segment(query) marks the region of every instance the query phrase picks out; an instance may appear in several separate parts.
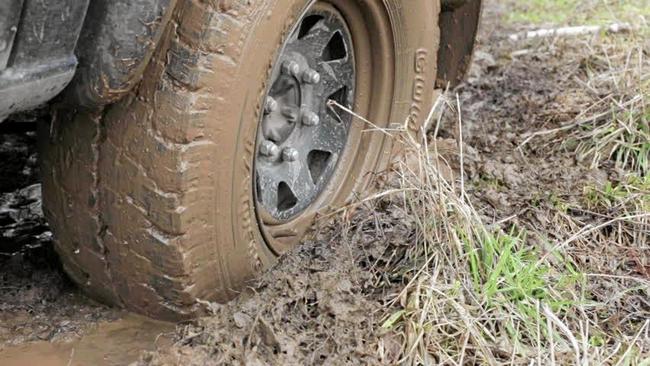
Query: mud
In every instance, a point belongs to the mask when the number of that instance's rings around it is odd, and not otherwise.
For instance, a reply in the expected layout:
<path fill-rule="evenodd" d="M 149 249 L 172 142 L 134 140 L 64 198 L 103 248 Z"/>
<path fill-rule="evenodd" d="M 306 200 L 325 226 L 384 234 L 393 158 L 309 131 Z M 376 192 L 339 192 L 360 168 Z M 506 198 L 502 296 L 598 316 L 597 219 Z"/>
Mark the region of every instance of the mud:
<path fill-rule="evenodd" d="M 93 330 L 82 337 L 78 337 L 66 342 L 37 341 L 0 350 L 0 359 L 5 366 L 38 365 L 46 366 L 73 365 L 101 365 L 109 366 L 125 365 L 137 360 L 142 350 L 152 350 L 158 347 L 164 348 L 170 344 L 169 333 L 175 328 L 172 324 L 154 321 L 138 316 L 125 314 L 117 320 L 100 322 Z"/>
<path fill-rule="evenodd" d="M 8 186 L 0 198 L 0 226 L 2 233 L 16 233 L 0 242 L 0 319 L 0 364 L 28 362 L 47 365 L 86 364 L 106 365 L 133 362 L 143 365 L 281 364 L 286 365 L 323 364 L 330 365 L 395 363 L 401 344 L 381 328 L 389 302 L 403 286 L 404 273 L 393 273 L 391 264 L 402 259 L 414 234 L 398 207 L 389 201 L 376 202 L 321 228 L 317 236 L 280 261 L 278 265 L 234 302 L 226 305 L 210 305 L 212 315 L 187 324 L 179 324 L 171 335 L 168 325 L 148 323 L 97 304 L 80 295 L 62 273 L 51 250 L 50 236 L 39 210 L 31 134 L 0 135 L 2 149 L 22 162 L 0 160 L 1 176 L 22 176 L 20 183 Z M 585 57 L 579 44 L 564 41 L 546 48 L 539 44 L 515 44 L 505 41 L 506 35 L 521 30 L 504 26 L 500 18 L 504 5 L 489 3 L 479 38 L 479 46 L 467 81 L 458 90 L 464 122 L 464 147 L 468 194 L 488 223 L 498 223 L 504 227 L 525 227 L 542 246 L 541 236 L 562 239 L 554 206 L 557 197 L 578 207 L 584 185 L 620 180 L 623 172 L 607 164 L 594 168 L 576 159 L 576 155 L 559 144 L 543 140 L 518 148 L 531 132 L 556 127 L 574 118 L 587 100 L 574 80 L 565 75 L 581 75 L 580 66 Z M 647 276 L 650 258 L 647 247 L 638 242 L 623 246 L 576 245 L 568 250 L 580 264 L 614 276 Z M 609 301 L 604 317 L 610 320 L 612 329 L 623 330 L 650 317 L 650 305 L 635 283 L 612 279 L 599 282 L 594 301 L 605 301 L 614 288 L 633 288 L 624 298 Z M 438 146 L 448 146 L 448 160 L 458 169 L 455 122 L 447 119 L 443 126 Z M 569 209 L 564 215 L 582 222 L 603 222 L 596 214 Z M 146 351 L 137 357 L 137 348 Z M 627 260 L 634 251 L 635 261 Z"/>
<path fill-rule="evenodd" d="M 326 364 L 395 364 L 400 347 L 398 341 L 380 330 L 388 303 L 403 287 L 404 273 L 391 273 L 392 263 L 400 260 L 416 232 L 409 227 L 398 206 L 388 202 L 376 202 L 336 221 L 333 228 L 322 230 L 320 240 L 310 241 L 282 262 L 247 295 L 228 305 L 215 307 L 213 315 L 178 329 L 175 347 L 144 355 L 140 364 L 159 365 L 181 363 L 191 365 L 246 364 Z M 577 79 L 587 77 L 581 67 L 587 57 L 579 40 L 514 44 L 506 37 L 526 26 L 506 26 L 501 19 L 505 5 L 490 2 L 485 12 L 478 48 L 468 79 L 457 91 L 462 108 L 465 162 L 468 194 L 487 223 L 495 223 L 505 229 L 524 228 L 530 233 L 530 241 L 544 248 L 545 240 L 564 240 L 571 230 L 561 230 L 561 220 L 598 224 L 605 220 L 596 214 L 570 210 L 561 217 L 555 206 L 557 197 L 577 208 L 586 185 L 600 186 L 607 181 L 619 181 L 624 173 L 608 164 L 594 168 L 576 159 L 575 153 L 556 141 L 539 140 L 520 148 L 530 133 L 568 123 L 582 110 L 589 99 Z M 586 271 L 604 272 L 612 276 L 643 276 L 635 262 L 627 260 L 630 251 L 636 251 L 636 257 L 647 266 L 650 255 L 642 240 L 619 246 L 606 246 L 588 238 L 566 249 Z M 609 303 L 604 316 L 622 320 L 606 326 L 632 334 L 650 315 L 650 306 L 642 290 L 630 292 L 626 299 L 607 302 L 607 293 L 636 286 L 634 281 L 605 280 L 593 283 L 595 300 Z M 444 120 L 438 144 L 449 148 L 445 157 L 459 171 L 457 119 L 454 114 Z"/>

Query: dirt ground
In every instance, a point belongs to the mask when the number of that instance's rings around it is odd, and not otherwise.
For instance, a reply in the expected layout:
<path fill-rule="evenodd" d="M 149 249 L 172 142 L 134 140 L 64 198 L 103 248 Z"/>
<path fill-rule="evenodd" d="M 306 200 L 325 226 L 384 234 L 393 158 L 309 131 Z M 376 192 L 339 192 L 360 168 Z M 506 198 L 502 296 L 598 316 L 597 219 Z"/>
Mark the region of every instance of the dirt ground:
<path fill-rule="evenodd" d="M 404 286 L 403 275 L 392 270 L 391 263 L 403 256 L 415 233 L 394 202 L 381 199 L 321 228 L 315 236 L 284 259 L 255 286 L 229 305 L 212 305 L 212 316 L 175 327 L 135 318 L 87 299 L 64 277 L 51 248 L 51 236 L 42 217 L 33 132 L 30 124 L 0 123 L 0 189 L 0 236 L 0 363 L 26 361 L 16 355 L 29 353 L 34 343 L 44 364 L 83 364 L 84 360 L 101 366 L 134 362 L 143 365 L 218 365 L 393 364 L 403 341 L 382 327 L 390 301 Z M 522 148 L 522 144 L 533 132 L 555 128 L 579 115 L 589 99 L 579 82 L 586 58 L 581 41 L 525 43 L 508 41 L 507 36 L 528 28 L 503 22 L 504 6 L 491 2 L 486 10 L 475 59 L 467 82 L 457 90 L 462 111 L 467 192 L 486 222 L 525 229 L 543 246 L 543 237 L 562 241 L 565 237 L 559 226 L 604 220 L 596 210 L 581 210 L 579 204 L 585 187 L 623 180 L 625 172 L 611 164 L 592 165 L 577 158 L 573 150 L 550 138 L 535 139 Z M 600 288 L 593 291 L 596 298 L 609 304 L 601 315 L 615 329 L 635 331 L 650 315 L 648 291 L 650 280 L 650 230 L 646 227 L 624 245 L 595 246 L 596 240 L 586 240 L 569 251 L 576 261 L 613 278 L 599 283 Z M 438 139 L 453 166 L 458 168 L 455 124 L 452 117 L 444 120 Z M 614 288 L 633 288 L 624 298 L 607 301 Z M 127 357 L 110 354 L 132 341 Z M 575 208 L 554 214 L 558 201 Z M 99 348 L 97 359 L 82 352 Z M 45 343 L 63 345 L 57 349 L 43 349 Z M 165 334 L 169 341 L 161 343 L 158 334 Z M 93 345 L 78 343 L 84 339 L 92 339 Z M 116 332 L 115 327 L 129 331 Z"/>

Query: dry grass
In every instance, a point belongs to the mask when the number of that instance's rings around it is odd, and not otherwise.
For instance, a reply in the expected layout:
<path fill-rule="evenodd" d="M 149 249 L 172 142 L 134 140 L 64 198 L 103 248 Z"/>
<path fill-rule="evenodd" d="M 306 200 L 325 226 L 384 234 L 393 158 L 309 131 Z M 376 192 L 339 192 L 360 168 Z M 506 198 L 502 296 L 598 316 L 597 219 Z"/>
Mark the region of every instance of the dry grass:
<path fill-rule="evenodd" d="M 650 62 L 648 44 L 645 44 L 649 32 L 642 32 L 638 34 L 632 34 L 622 37 L 606 37 L 600 42 L 584 43 L 587 56 L 581 60 L 583 73 L 579 79 L 592 100 L 588 107 L 579 113 L 573 122 L 562 128 L 570 134 L 561 138 L 571 144 L 578 143 L 575 150 L 579 159 L 586 161 L 593 167 L 601 166 L 605 161 L 613 161 L 617 168 L 628 170 L 640 176 L 647 175 L 650 164 L 650 91 Z"/>
<path fill-rule="evenodd" d="M 550 144 L 560 144 L 569 149 L 574 150 L 578 160 L 583 161 L 593 168 L 597 168 L 609 163 L 614 163 L 616 168 L 625 170 L 640 176 L 646 176 L 650 163 L 650 59 L 648 55 L 650 45 L 647 41 L 650 31 L 646 31 L 619 36 L 604 36 L 586 40 L 576 40 L 580 47 L 575 47 L 567 51 L 566 58 L 575 64 L 576 73 L 571 77 L 583 88 L 575 95 L 566 94 L 565 102 L 569 107 L 560 113 L 552 108 L 547 111 L 547 119 L 561 118 L 567 114 L 574 116 L 570 119 L 562 122 L 560 126 L 531 133 L 521 146 L 524 146 L 536 138 L 545 137 Z"/>
<path fill-rule="evenodd" d="M 421 146 L 406 138 L 407 152 L 414 160 L 397 166 L 397 180 L 391 190 L 401 192 L 395 201 L 411 226 L 410 246 L 405 257 L 392 267 L 394 273 L 402 275 L 406 285 L 393 297 L 382 326 L 390 335 L 399 335 L 401 350 L 396 362 L 406 365 L 437 364 L 503 364 L 650 365 L 650 145 L 650 61 L 648 57 L 647 30 L 616 36 L 598 35 L 588 40 L 573 40 L 582 47 L 570 48 L 564 56 L 577 70 L 571 77 L 580 90 L 567 90 L 566 109 L 545 111 L 546 123 L 560 125 L 527 134 L 519 152 L 548 150 L 573 154 L 582 166 L 612 172 L 616 179 L 591 183 L 571 195 L 578 199 L 566 200 L 555 197 L 552 206 L 542 214 L 552 217 L 550 230 L 486 219 L 474 206 L 475 197 L 465 191 L 462 148 L 455 160 L 461 161 L 457 176 L 451 179 L 444 172 L 451 169 L 437 151 L 439 123 L 435 128 L 431 146 Z M 460 126 L 459 104 L 455 101 L 438 104 L 443 107 L 438 113 L 454 114 Z M 556 40 L 549 40 L 548 44 L 536 46 L 535 52 L 544 52 L 545 47 L 555 47 Z M 464 146 L 460 132 L 464 129 L 457 126 L 458 146 Z"/>
<path fill-rule="evenodd" d="M 580 122 L 570 136 L 579 143 L 576 149 L 579 159 L 590 161 L 592 168 L 601 165 L 603 161 L 613 160 L 619 168 L 626 169 L 642 176 L 647 174 L 650 163 L 650 93 L 650 59 L 642 40 L 631 37 L 623 42 L 606 42 L 589 51 L 592 56 L 585 62 L 586 77 L 585 84 L 597 100 L 588 111 L 584 112 L 577 118 Z"/>
<path fill-rule="evenodd" d="M 392 270 L 404 276 L 407 284 L 392 300 L 390 310 L 382 325 L 384 329 L 401 337 L 402 346 L 398 363 L 407 365 L 444 364 L 597 364 L 615 361 L 639 363 L 643 346 L 648 353 L 648 345 L 638 340 L 649 331 L 647 322 L 638 324 L 635 333 L 623 334 L 606 330 L 594 315 L 607 306 L 594 300 L 589 291 L 592 274 L 584 272 L 567 253 L 569 245 L 588 236 L 589 232 L 579 230 L 573 237 L 567 233 L 567 240 L 558 243 L 548 242 L 543 248 L 529 241 L 525 229 L 513 227 L 506 229 L 497 224 L 487 225 L 474 208 L 460 181 L 445 179 L 444 159 L 436 159 L 437 149 L 435 137 L 433 146 L 419 146 L 406 138 L 407 154 L 416 160 L 399 165 L 396 184 L 399 192 L 398 206 L 412 226 L 409 249 L 401 261 Z"/>

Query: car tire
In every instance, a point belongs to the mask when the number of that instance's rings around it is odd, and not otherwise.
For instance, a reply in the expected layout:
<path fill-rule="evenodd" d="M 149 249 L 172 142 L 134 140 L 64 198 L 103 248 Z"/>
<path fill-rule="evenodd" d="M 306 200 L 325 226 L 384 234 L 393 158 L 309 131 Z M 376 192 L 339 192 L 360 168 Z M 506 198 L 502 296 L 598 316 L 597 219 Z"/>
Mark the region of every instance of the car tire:
<path fill-rule="evenodd" d="M 256 1 L 180 1 L 140 84 L 120 101 L 100 111 L 76 110 L 67 106 L 54 106 L 52 120 L 39 127 L 40 153 L 42 164 L 44 210 L 55 236 L 55 248 L 69 277 L 95 299 L 159 319 L 175 320 L 199 316 L 206 301 L 226 302 L 236 296 L 248 283 L 299 242 L 312 225 L 316 216 L 363 196 L 377 174 L 388 167 L 393 141 L 381 132 L 367 132 L 362 121 L 353 118 L 344 151 L 325 187 L 302 212 L 285 220 L 263 217 L 257 208 L 255 170 L 260 122 L 271 75 L 287 38 L 295 32 L 306 11 L 314 6 L 336 10 L 346 22 L 355 49 L 356 91 L 352 109 L 380 127 L 389 127 L 392 121 L 418 131 L 433 103 L 439 36 L 437 21 L 440 8 L 439 1 L 419 0 L 325 0 L 314 3 L 303 0 L 264 0 Z"/>

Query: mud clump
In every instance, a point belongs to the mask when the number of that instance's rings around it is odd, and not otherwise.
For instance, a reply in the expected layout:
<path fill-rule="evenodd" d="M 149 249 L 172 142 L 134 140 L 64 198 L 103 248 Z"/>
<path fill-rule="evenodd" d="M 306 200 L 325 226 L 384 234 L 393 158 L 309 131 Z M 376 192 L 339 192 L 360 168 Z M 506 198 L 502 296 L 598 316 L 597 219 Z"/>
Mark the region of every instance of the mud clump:
<path fill-rule="evenodd" d="M 372 345 L 376 344 L 379 336 L 376 325 L 381 314 L 381 304 L 367 298 L 359 289 L 371 288 L 374 275 L 360 264 L 369 266 L 374 258 L 369 253 L 379 250 L 383 245 L 379 243 L 356 244 L 354 249 L 337 241 L 323 239 L 307 243 L 295 254 L 287 257 L 259 283 L 233 302 L 226 305 L 213 305 L 211 316 L 179 328 L 177 346 L 167 352 L 146 354 L 142 359 L 142 364 L 167 364 L 179 361 L 186 364 L 231 364 L 241 362 L 252 365 L 273 364 L 295 365 L 310 364 L 380 364 L 381 360 Z"/>

